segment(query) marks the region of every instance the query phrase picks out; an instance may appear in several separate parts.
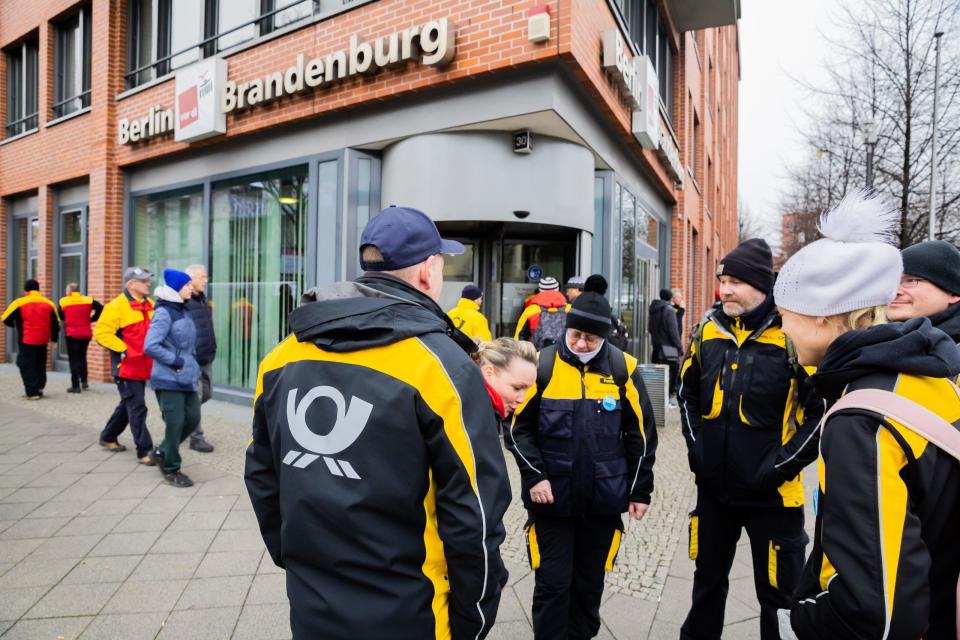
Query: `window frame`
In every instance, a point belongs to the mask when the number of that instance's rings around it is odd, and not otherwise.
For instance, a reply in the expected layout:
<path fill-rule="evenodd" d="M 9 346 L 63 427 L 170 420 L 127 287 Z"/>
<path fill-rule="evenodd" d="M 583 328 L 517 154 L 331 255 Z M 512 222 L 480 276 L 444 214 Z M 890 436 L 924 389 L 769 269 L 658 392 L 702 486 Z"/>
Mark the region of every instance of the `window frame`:
<path fill-rule="evenodd" d="M 54 119 L 61 118 L 89 107 L 91 98 L 92 56 L 92 31 L 90 27 L 92 9 L 90 4 L 82 4 L 74 11 L 54 21 L 54 100 L 52 107 Z M 77 17 L 78 23 L 76 30 L 79 35 L 75 39 L 71 55 L 75 57 L 73 80 L 77 80 L 79 74 L 79 83 L 72 88 L 80 90 L 69 96 L 64 95 L 67 82 L 63 76 L 64 64 L 66 54 L 63 43 L 67 31 L 64 27 L 64 23 Z M 75 101 L 79 101 L 78 105 L 67 110 Z"/>
<path fill-rule="evenodd" d="M 4 50 L 4 62 L 7 76 L 5 126 L 4 125 L 5 138 L 14 138 L 39 130 L 39 33 L 33 32 L 11 47 Z M 30 78 L 28 58 L 32 48 L 33 58 L 33 109 L 32 113 L 27 113 L 30 95 Z M 11 70 L 15 60 L 20 66 L 18 91 L 14 91 L 16 81 L 11 79 L 15 76 Z M 10 109 L 14 103 L 18 104 L 19 111 L 13 114 Z M 11 115 L 18 115 L 16 120 L 10 121 Z"/>
<path fill-rule="evenodd" d="M 168 75 L 178 69 L 193 63 L 193 61 L 174 67 L 172 63 L 177 57 L 195 50 L 199 51 L 198 61 L 216 55 L 240 50 L 287 31 L 301 28 L 316 21 L 350 10 L 376 0 L 361 0 L 350 5 L 324 11 L 320 0 L 256 0 L 258 14 L 253 18 L 222 31 L 218 29 L 220 3 L 228 0 L 202 0 L 202 38 L 197 42 L 179 50 L 171 50 L 172 0 L 148 0 L 151 10 L 149 55 L 145 56 L 141 45 L 143 21 L 141 17 L 145 0 L 128 0 L 127 66 L 124 75 L 126 91 L 131 91 Z M 280 27 L 274 26 L 276 16 L 307 2 L 310 2 L 310 14 Z M 253 36 L 221 48 L 219 44 L 223 37 L 251 27 L 255 28 Z"/>

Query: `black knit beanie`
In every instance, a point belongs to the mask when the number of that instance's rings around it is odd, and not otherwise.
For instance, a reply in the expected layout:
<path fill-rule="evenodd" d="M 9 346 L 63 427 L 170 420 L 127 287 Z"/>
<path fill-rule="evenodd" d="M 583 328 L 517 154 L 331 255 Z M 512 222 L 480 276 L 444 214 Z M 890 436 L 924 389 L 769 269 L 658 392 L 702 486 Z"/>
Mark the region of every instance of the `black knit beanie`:
<path fill-rule="evenodd" d="M 772 264 L 772 252 L 765 240 L 754 238 L 740 243 L 735 249 L 725 256 L 717 270 L 716 276 L 726 275 L 742 280 L 757 289 L 768 294 L 772 291 L 775 279 Z"/>
<path fill-rule="evenodd" d="M 664 301 L 669 302 L 673 299 L 674 295 L 672 291 L 668 289 L 661 289 L 659 292 L 659 296 L 660 300 Z"/>
<path fill-rule="evenodd" d="M 608 284 L 605 278 L 600 274 L 593 274 L 587 278 L 584 284 L 583 292 L 594 292 L 604 296 L 608 289 Z"/>
<path fill-rule="evenodd" d="M 924 241 L 902 250 L 903 274 L 917 277 L 928 281 L 947 292 L 956 295 L 960 295 L 960 250 L 950 243 L 942 240 Z"/>
<path fill-rule="evenodd" d="M 567 314 L 566 325 L 568 329 L 575 329 L 607 339 L 612 322 L 610 306 L 605 297 L 595 292 L 585 292 L 576 298 Z"/>

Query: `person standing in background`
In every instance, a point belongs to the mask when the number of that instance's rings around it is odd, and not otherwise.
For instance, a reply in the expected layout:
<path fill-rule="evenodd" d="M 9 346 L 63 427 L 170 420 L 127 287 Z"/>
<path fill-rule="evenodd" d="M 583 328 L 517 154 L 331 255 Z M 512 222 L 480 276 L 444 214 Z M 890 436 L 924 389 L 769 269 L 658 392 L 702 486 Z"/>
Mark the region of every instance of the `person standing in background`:
<path fill-rule="evenodd" d="M 193 292 L 190 298 L 184 302 L 184 308 L 196 326 L 196 359 L 200 369 L 200 399 L 201 405 L 212 398 L 212 365 L 216 355 L 217 346 L 212 315 L 212 307 L 206 296 L 205 291 L 209 280 L 206 269 L 203 265 L 196 264 L 188 267 L 185 271 L 191 278 Z M 215 447 L 206 440 L 202 428 L 202 424 L 198 423 L 196 427 L 190 434 L 190 449 L 203 453 L 213 452 Z"/>
<path fill-rule="evenodd" d="M 566 281 L 565 288 L 565 295 L 569 303 L 573 303 L 578 296 L 583 292 L 585 279 L 581 276 L 573 276 Z"/>
<path fill-rule="evenodd" d="M 481 288 L 473 284 L 469 284 L 463 288 L 460 299 L 457 305 L 447 313 L 454 325 L 462 332 L 478 344 L 489 342 L 492 338 L 487 319 L 480 311 L 483 297 L 483 292 Z"/>
<path fill-rule="evenodd" d="M 103 304 L 91 297 L 80 294 L 78 283 L 69 283 L 66 287 L 64 296 L 59 301 L 59 312 L 64 324 L 64 331 L 71 375 L 71 386 L 67 389 L 67 393 L 80 393 L 81 389 L 88 389 L 87 350 L 93 335 L 91 323 L 98 320 L 103 309 Z"/>
<path fill-rule="evenodd" d="M 46 382 L 46 373 L 48 344 L 57 342 L 59 335 L 59 317 L 54 303 L 40 294 L 38 281 L 29 278 L 24 285 L 24 295 L 11 302 L 0 318 L 8 326 L 16 328 L 18 345 L 17 361 L 25 391 L 25 397 L 29 400 L 37 400 L 42 397 Z"/>

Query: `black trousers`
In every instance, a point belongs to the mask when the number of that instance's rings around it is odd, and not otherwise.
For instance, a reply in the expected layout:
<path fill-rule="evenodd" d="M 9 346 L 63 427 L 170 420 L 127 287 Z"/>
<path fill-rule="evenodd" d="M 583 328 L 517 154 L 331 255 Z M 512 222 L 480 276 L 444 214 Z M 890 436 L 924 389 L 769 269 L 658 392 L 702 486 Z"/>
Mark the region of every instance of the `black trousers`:
<path fill-rule="evenodd" d="M 147 409 L 144 396 L 146 381 L 117 378 L 117 385 L 120 396 L 120 402 L 109 419 L 100 435 L 100 440 L 106 442 L 116 442 L 118 437 L 129 424 L 134 440 L 139 458 L 144 457 L 153 447 L 151 436 L 146 425 Z"/>
<path fill-rule="evenodd" d="M 536 538 L 531 547 L 539 550 L 539 566 L 536 570 L 532 610 L 535 640 L 566 640 L 594 638 L 600 629 L 600 609 L 608 556 L 619 549 L 611 547 L 620 540 L 613 535 L 623 529 L 620 517 L 591 517 L 557 518 L 536 516 L 527 535 Z M 531 560 L 535 560 L 535 554 L 531 550 Z"/>
<path fill-rule="evenodd" d="M 30 345 L 19 343 L 16 362 L 20 372 L 26 395 L 30 397 L 39 396 L 45 387 L 47 379 L 46 374 L 47 345 Z"/>
<path fill-rule="evenodd" d="M 87 383 L 87 350 L 91 339 L 65 337 L 71 375 L 71 386 L 76 388 L 83 384 Z"/>
<path fill-rule="evenodd" d="M 652 360 L 654 364 L 664 364 L 669 366 L 669 392 L 672 396 L 676 396 L 679 378 L 679 359 L 666 359 L 659 350 L 656 350 L 652 356 Z"/>
<path fill-rule="evenodd" d="M 729 587 L 729 575 L 742 529 L 746 528 L 751 546 L 755 587 L 761 610 L 760 623 L 761 640 L 779 640 L 777 608 L 790 608 L 793 594 L 803 569 L 807 537 L 804 531 L 804 513 L 802 507 L 743 507 L 724 504 L 708 493 L 699 490 L 696 511 L 691 514 L 690 529 L 690 556 L 696 561 L 691 609 L 681 629 L 681 640 L 719 640 L 723 629 L 725 605 Z"/>

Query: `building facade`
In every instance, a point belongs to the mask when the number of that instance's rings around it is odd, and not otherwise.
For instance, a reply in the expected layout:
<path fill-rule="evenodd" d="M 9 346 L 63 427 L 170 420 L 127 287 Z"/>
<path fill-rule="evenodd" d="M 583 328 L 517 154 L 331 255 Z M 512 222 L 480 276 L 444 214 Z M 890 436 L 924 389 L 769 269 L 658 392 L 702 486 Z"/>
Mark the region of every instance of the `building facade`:
<path fill-rule="evenodd" d="M 122 268 L 133 263 L 153 270 L 207 264 L 219 349 L 214 374 L 218 394 L 249 397 L 261 357 L 286 335 L 286 319 L 306 288 L 359 275 L 358 237 L 369 217 L 388 204 L 415 206 L 431 214 L 445 235 L 463 240 L 468 252 L 447 262 L 443 306 L 453 306 L 464 283 L 476 282 L 486 290 L 484 310 L 497 334 L 510 334 L 538 273 L 562 279 L 600 271 L 612 282 L 609 297 L 632 332 L 631 351 L 647 357 L 646 309 L 662 286 L 683 289 L 693 323 L 710 304 L 716 261 L 736 242 L 737 108 L 739 56 L 736 0 L 554 0 L 540 4 L 507 0 L 196 0 L 92 0 L 88 2 L 4 0 L 0 4 L 0 115 L 4 122 L 0 153 L 0 249 L 7 258 L 0 270 L 0 301 L 18 297 L 24 278 L 37 277 L 44 293 L 58 297 L 68 281 L 104 302 L 119 293 Z M 102 378 L 109 373 L 104 351 L 92 348 L 91 372 Z M 5 331 L 0 346 L 8 360 L 17 347 L 11 333 Z"/>

